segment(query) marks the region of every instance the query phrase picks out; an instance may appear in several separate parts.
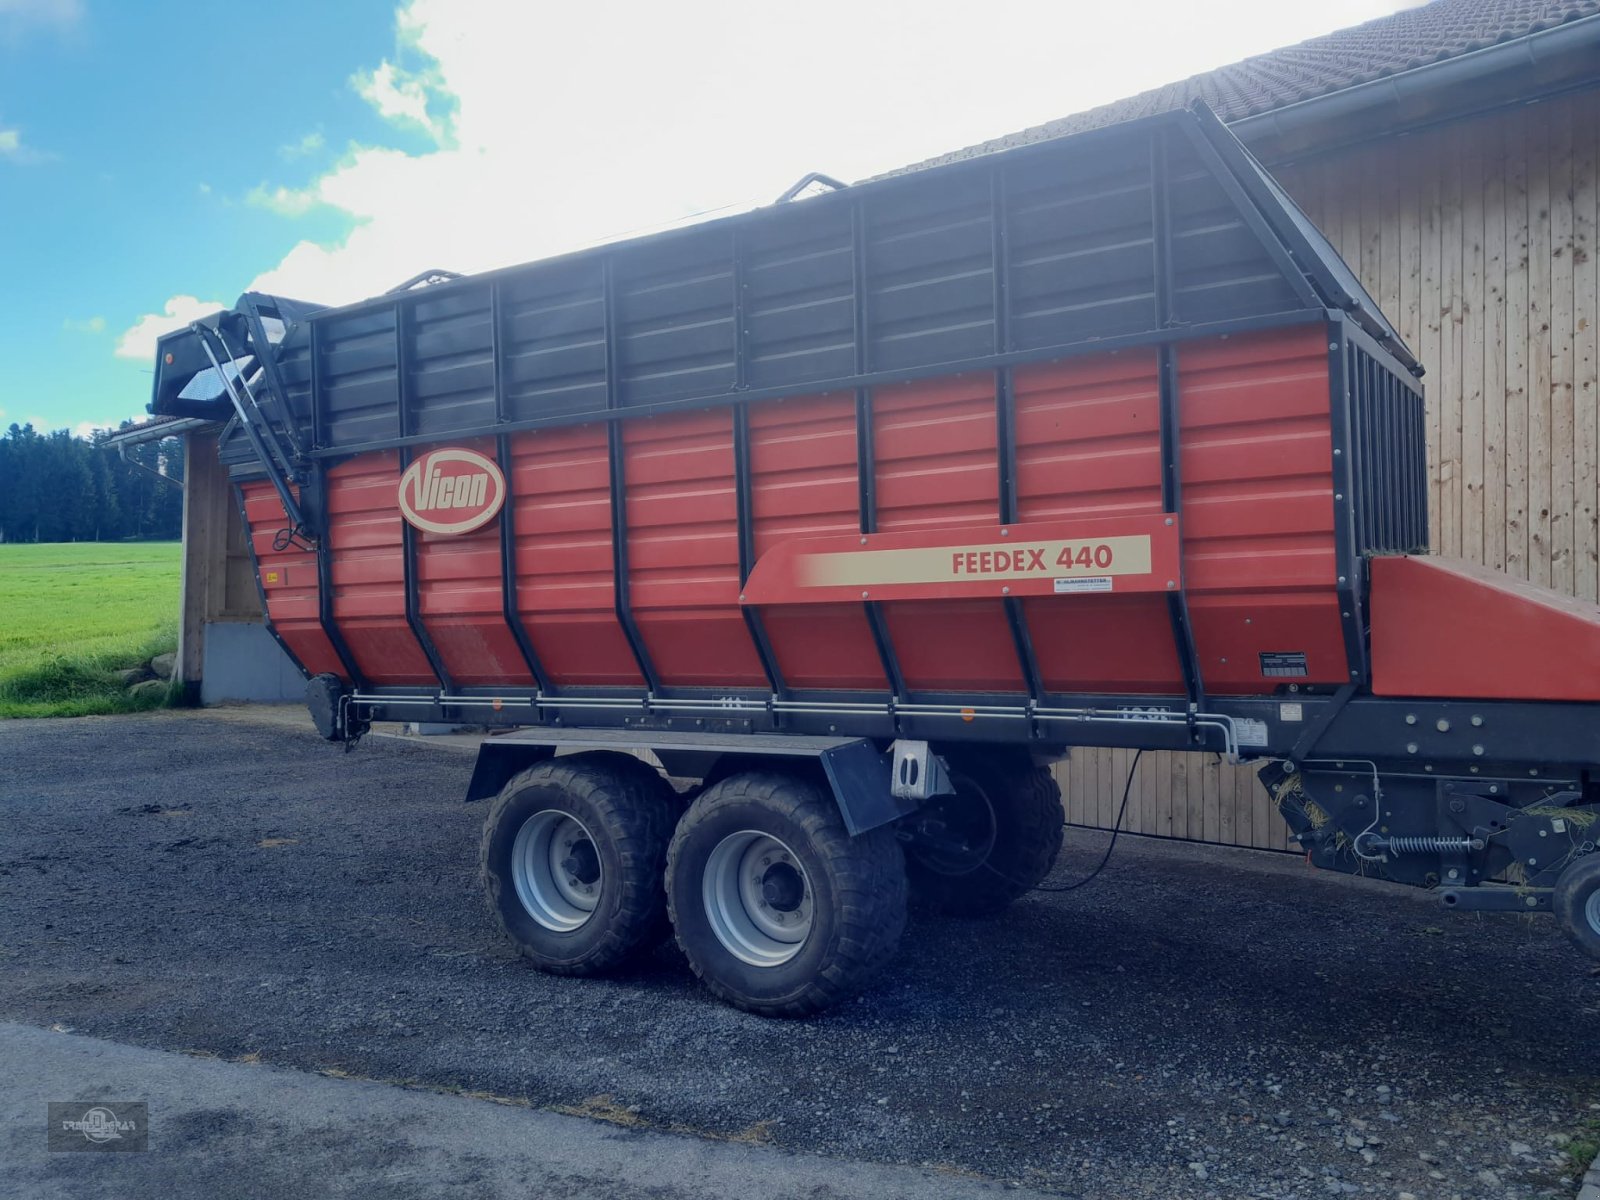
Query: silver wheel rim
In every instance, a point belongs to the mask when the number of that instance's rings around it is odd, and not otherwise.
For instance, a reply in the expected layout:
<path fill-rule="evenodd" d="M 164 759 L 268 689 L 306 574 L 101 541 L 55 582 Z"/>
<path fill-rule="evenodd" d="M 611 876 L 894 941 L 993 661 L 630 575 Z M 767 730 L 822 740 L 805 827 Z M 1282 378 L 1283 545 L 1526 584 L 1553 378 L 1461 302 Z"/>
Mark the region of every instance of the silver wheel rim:
<path fill-rule="evenodd" d="M 1585 904 L 1585 917 L 1589 926 L 1595 933 L 1600 934 L 1600 889 L 1589 896 Z"/>
<path fill-rule="evenodd" d="M 814 914 L 813 889 L 802 864 L 786 844 L 770 835 L 748 829 L 723 838 L 708 856 L 702 880 L 702 899 L 713 934 L 724 948 L 746 965 L 774 968 L 790 961 L 801 951 L 812 929 Z"/>
<path fill-rule="evenodd" d="M 563 933 L 575 931 L 590 919 L 599 901 L 604 881 L 598 858 L 598 847 L 588 829 L 570 814 L 555 810 L 542 810 L 526 819 L 516 834 L 511 855 L 512 882 L 520 902 L 531 917 L 546 929 Z"/>

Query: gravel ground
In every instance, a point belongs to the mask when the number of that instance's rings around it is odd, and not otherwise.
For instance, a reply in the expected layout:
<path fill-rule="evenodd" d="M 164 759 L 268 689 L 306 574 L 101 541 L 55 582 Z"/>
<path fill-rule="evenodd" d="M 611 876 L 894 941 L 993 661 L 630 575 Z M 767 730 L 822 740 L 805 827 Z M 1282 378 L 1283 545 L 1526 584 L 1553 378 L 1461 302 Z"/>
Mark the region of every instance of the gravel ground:
<path fill-rule="evenodd" d="M 1545 920 L 1447 914 L 1418 893 L 1309 872 L 1292 858 L 1127 839 L 1097 883 L 1072 893 L 1029 897 L 998 922 L 914 919 L 897 963 L 872 993 L 809 1022 L 766 1022 L 711 1001 L 670 947 L 616 980 L 568 981 L 532 972 L 497 937 L 478 895 L 474 859 L 483 807 L 460 804 L 471 759 L 402 741 L 371 739 L 348 756 L 301 730 L 186 713 L 0 725 L 0 1017 L 148 1046 L 506 1097 L 625 1124 L 760 1142 L 857 1159 L 927 1165 L 1081 1197 L 1571 1197 L 1578 1183 L 1560 1147 L 1600 1126 L 1600 977 Z M 1074 877 L 1098 856 L 1104 836 L 1073 832 L 1058 878 Z"/>

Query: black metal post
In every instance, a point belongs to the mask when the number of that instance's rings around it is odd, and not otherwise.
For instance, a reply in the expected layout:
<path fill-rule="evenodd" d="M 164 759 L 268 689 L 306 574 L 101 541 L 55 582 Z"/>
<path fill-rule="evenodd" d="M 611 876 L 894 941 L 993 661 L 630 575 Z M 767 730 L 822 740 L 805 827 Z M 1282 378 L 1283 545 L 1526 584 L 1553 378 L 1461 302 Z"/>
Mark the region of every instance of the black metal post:
<path fill-rule="evenodd" d="M 621 420 L 611 420 L 607 426 L 612 530 L 615 608 L 617 618 L 649 692 L 656 695 L 661 694 L 660 682 L 633 616 L 630 604 L 628 565 L 623 428 Z M 602 260 L 605 379 L 607 410 L 615 415 L 621 408 L 614 271 L 614 259 L 609 255 Z"/>
<path fill-rule="evenodd" d="M 1152 212 L 1155 319 L 1159 329 L 1174 325 L 1173 298 L 1172 230 L 1169 193 L 1170 169 L 1165 128 L 1152 131 L 1150 171 Z M 1177 353 L 1172 343 L 1164 342 L 1157 347 L 1158 380 L 1159 438 L 1162 472 L 1162 507 L 1168 522 L 1178 519 L 1182 509 L 1181 418 Z M 1169 619 L 1191 714 L 1204 707 L 1203 675 L 1188 613 L 1181 545 L 1177 576 L 1167 593 Z"/>
<path fill-rule="evenodd" d="M 419 583 L 417 576 L 416 530 L 409 522 L 401 519 L 402 551 L 406 621 L 440 686 L 445 693 L 453 692 L 443 661 L 426 629 L 421 613 Z M 397 301 L 394 308 L 394 322 L 396 345 L 395 359 L 399 428 L 402 435 L 410 434 L 413 402 L 410 374 L 409 333 L 409 307 L 402 301 Z M 404 447 L 398 453 L 401 477 L 412 462 L 411 447 Z"/>
<path fill-rule="evenodd" d="M 1361 605 L 1364 595 L 1364 561 L 1357 547 L 1355 501 L 1353 486 L 1357 465 L 1351 417 L 1352 402 L 1351 357 L 1346 331 L 1348 318 L 1341 314 L 1329 326 L 1328 355 L 1334 508 L 1334 532 L 1336 587 L 1345 652 L 1347 680 L 1363 684 L 1367 678 L 1366 639 Z"/>
<path fill-rule="evenodd" d="M 866 215 L 862 204 L 856 201 L 851 210 L 852 243 L 854 370 L 858 376 L 869 374 L 870 356 L 867 297 Z M 855 390 L 860 528 L 863 534 L 875 533 L 877 524 L 872 397 L 869 388 L 861 387 Z M 884 615 L 876 601 L 863 601 L 864 612 L 887 679 L 896 700 L 907 698 L 907 690 Z"/>
<path fill-rule="evenodd" d="M 991 173 L 990 215 L 992 238 L 992 269 L 994 314 L 993 353 L 1002 355 L 1010 350 L 1007 228 L 1007 201 L 1004 170 L 996 166 Z M 1008 526 L 1017 520 L 1016 446 L 1014 412 L 1014 398 L 1011 367 L 1002 367 L 995 370 L 997 459 L 998 463 L 998 522 Z M 1044 691 L 1023 606 L 1017 597 L 1004 597 L 1002 603 L 1026 687 L 1035 703 L 1042 702 Z"/>
<path fill-rule="evenodd" d="M 497 463 L 507 483 L 507 495 L 499 517 L 503 618 L 515 641 L 526 665 L 541 692 L 552 692 L 551 681 L 543 669 L 520 611 L 517 576 L 515 496 L 511 487 L 514 466 L 509 434 L 502 432 L 496 435 Z M 497 281 L 490 281 L 488 294 L 490 347 L 495 420 L 503 424 L 506 418 L 503 360 L 503 336 L 500 286 Z"/>

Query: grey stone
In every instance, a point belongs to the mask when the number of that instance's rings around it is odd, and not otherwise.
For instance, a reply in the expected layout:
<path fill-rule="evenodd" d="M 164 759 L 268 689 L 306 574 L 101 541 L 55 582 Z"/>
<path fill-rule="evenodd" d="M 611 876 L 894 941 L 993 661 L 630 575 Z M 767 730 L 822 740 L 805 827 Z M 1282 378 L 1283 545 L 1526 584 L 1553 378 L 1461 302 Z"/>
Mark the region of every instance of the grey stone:
<path fill-rule="evenodd" d="M 140 699 L 151 697 L 165 697 L 169 686 L 168 682 L 160 679 L 150 679 L 133 685 L 129 693 L 134 697 Z"/>
<path fill-rule="evenodd" d="M 151 677 L 147 668 L 143 666 L 118 670 L 113 673 L 124 687 L 130 687 Z"/>
<path fill-rule="evenodd" d="M 167 652 L 156 656 L 150 661 L 149 668 L 156 676 L 162 679 L 170 679 L 174 673 L 176 656 L 175 652 Z"/>

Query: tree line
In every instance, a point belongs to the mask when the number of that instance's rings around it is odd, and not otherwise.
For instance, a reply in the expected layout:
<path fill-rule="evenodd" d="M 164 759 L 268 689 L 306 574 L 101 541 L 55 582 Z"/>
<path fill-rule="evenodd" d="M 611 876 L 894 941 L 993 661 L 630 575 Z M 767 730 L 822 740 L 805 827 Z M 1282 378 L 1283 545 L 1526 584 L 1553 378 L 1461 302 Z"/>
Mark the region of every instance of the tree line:
<path fill-rule="evenodd" d="M 0 439 L 0 542 L 43 542 L 141 540 L 177 540 L 182 532 L 183 447 L 178 438 L 129 446 L 120 451 L 101 445 L 110 431 L 96 431 L 92 439 L 81 438 L 64 429 L 41 434 L 31 426 L 12 423 Z"/>

